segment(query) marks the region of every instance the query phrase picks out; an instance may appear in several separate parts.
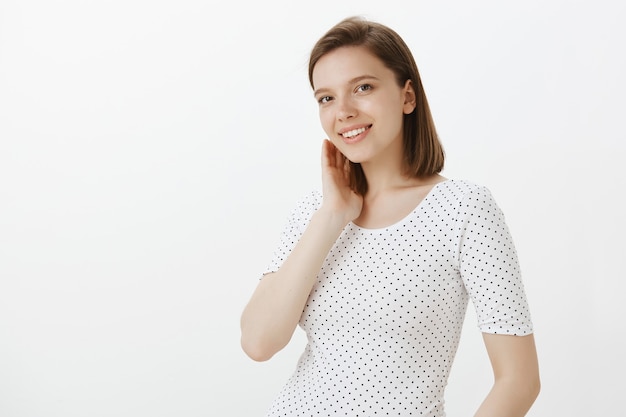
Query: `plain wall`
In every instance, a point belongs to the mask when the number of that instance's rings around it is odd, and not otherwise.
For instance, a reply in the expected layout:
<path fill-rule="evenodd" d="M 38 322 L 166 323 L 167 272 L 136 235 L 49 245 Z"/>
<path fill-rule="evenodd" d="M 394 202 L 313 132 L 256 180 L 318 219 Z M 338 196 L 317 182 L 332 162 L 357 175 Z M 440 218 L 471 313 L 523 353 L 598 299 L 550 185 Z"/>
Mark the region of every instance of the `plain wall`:
<path fill-rule="evenodd" d="M 528 416 L 614 416 L 621 408 L 625 386 L 624 297 L 626 150 L 625 11 L 620 1 L 400 1 L 234 2 L 117 0 L 108 2 L 7 0 L 0 3 L 0 417 L 261 416 L 294 368 L 305 341 L 301 332 L 269 362 L 255 363 L 239 348 L 239 316 L 271 254 L 287 215 L 298 198 L 319 184 L 319 153 L 323 135 L 306 75 L 307 56 L 316 39 L 341 18 L 358 13 L 396 28 L 414 52 L 448 160 L 443 175 L 488 185 L 505 214 L 518 250 L 534 323 L 544 389 Z M 490 387 L 491 371 L 471 306 L 447 392 L 448 416 L 470 416 Z"/>

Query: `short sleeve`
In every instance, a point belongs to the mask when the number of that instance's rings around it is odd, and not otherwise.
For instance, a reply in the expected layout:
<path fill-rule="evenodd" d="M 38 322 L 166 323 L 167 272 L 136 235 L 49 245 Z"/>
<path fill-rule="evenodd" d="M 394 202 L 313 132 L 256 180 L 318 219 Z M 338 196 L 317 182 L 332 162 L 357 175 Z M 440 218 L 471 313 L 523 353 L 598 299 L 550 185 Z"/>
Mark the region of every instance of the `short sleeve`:
<path fill-rule="evenodd" d="M 313 191 L 300 199 L 292 210 L 280 236 L 278 244 L 274 251 L 273 255 L 269 264 L 262 275 L 278 271 L 297 243 L 308 225 L 313 214 L 320 207 L 322 200 L 321 192 Z"/>
<path fill-rule="evenodd" d="M 532 333 L 533 329 L 516 250 L 503 213 L 496 203 L 490 191 L 484 187 L 476 187 L 465 194 L 462 200 L 457 224 L 459 237 L 458 258 L 461 276 L 476 311 L 479 329 L 483 332 L 495 334 L 524 335 Z"/>

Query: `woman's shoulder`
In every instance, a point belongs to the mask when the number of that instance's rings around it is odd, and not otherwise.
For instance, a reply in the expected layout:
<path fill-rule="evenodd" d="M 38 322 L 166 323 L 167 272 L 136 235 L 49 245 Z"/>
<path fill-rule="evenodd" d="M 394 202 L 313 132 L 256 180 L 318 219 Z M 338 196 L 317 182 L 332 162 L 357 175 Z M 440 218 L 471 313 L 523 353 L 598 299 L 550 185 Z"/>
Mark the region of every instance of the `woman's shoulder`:
<path fill-rule="evenodd" d="M 316 210 L 321 206 L 322 202 L 322 194 L 321 190 L 316 189 L 312 189 L 300 195 L 296 200 L 293 206 L 292 211 L 292 217 L 297 217 L 303 219 L 309 219 Z"/>
<path fill-rule="evenodd" d="M 440 184 L 442 191 L 457 200 L 460 200 L 464 198 L 469 194 L 490 194 L 489 190 L 486 186 L 467 179 L 458 179 L 454 178 L 452 179 L 448 179 Z"/>
<path fill-rule="evenodd" d="M 444 183 L 443 200 L 455 208 L 456 212 L 464 216 L 476 216 L 481 217 L 489 215 L 502 215 L 501 210 L 490 189 L 486 185 L 463 179 L 448 180 Z"/>
<path fill-rule="evenodd" d="M 300 196 L 297 203 L 300 205 L 311 206 L 317 209 L 322 202 L 323 196 L 321 190 L 317 189 L 312 189 Z"/>

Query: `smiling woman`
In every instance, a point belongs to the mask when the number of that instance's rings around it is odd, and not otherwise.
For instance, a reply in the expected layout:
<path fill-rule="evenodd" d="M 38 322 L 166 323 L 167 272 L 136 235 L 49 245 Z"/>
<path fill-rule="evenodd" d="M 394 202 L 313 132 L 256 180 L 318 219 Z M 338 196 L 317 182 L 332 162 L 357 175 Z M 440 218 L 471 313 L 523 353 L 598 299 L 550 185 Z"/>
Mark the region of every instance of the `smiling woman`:
<path fill-rule="evenodd" d="M 406 80 L 404 85 L 397 86 L 394 73 L 363 46 L 355 46 L 335 49 L 322 57 L 317 63 L 313 75 L 313 84 L 320 87 L 314 91 L 320 105 L 319 113 L 322 125 L 331 142 L 352 163 L 363 166 L 380 164 L 381 159 L 401 160 L 403 115 L 412 113 L 415 108 L 415 95 L 411 80 Z"/>
<path fill-rule="evenodd" d="M 322 148 L 322 193 L 314 192 L 298 203 L 283 232 L 280 245 L 241 316 L 241 345 L 252 360 L 267 360 L 286 346 L 298 324 L 305 330 L 309 341 L 296 369 L 270 407 L 268 416 L 308 415 L 323 410 L 324 415 L 416 415 L 439 417 L 444 415 L 444 390 L 459 343 L 468 300 L 472 300 L 495 377 L 494 384 L 475 416 L 524 416 L 539 393 L 539 376 L 532 324 L 512 238 L 499 208 L 488 189 L 465 180 L 442 178 L 443 150 L 436 133 L 414 59 L 403 40 L 388 26 L 349 17 L 332 28 L 316 43 L 310 56 L 309 76 L 319 108 L 320 121 L 328 138 Z"/>
<path fill-rule="evenodd" d="M 424 400 L 426 383 L 396 377 L 447 367 L 434 344 L 446 337 L 464 314 L 451 302 L 447 316 L 424 308 L 438 303 L 434 296 L 468 292 L 467 316 L 444 394 L 448 416 L 471 416 L 493 384 L 492 369 L 480 330 L 498 329 L 474 313 L 474 303 L 489 318 L 489 305 L 475 295 L 492 288 L 491 280 L 480 281 L 468 261 L 476 244 L 461 212 L 468 206 L 481 215 L 491 209 L 442 193 L 463 178 L 489 187 L 504 212 L 518 252 L 541 365 L 542 393 L 526 416 L 614 416 L 623 406 L 626 343 L 617 336 L 626 316 L 624 268 L 626 126 L 625 2 L 614 1 L 440 1 L 320 0 L 304 8 L 289 0 L 239 3 L 195 0 L 169 1 L 127 0 L 91 1 L 0 0 L 0 417 L 262 416 L 286 385 L 304 352 L 312 367 L 297 365 L 310 384 L 291 384 L 282 399 L 287 404 L 308 403 L 325 393 L 374 406 L 404 394 L 413 404 Z M 257 359 L 270 356 L 247 327 L 240 335 L 239 318 L 263 275 L 263 286 L 319 255 L 295 246 L 311 242 L 311 230 L 327 238 L 319 220 L 334 200 L 332 182 L 321 183 L 320 149 L 343 139 L 322 130 L 313 88 L 308 84 L 307 64 L 313 44 L 334 24 L 357 12 L 395 28 L 414 53 L 445 152 L 444 182 L 407 191 L 400 185 L 375 198 L 378 175 L 367 170 L 365 200 L 355 218 L 314 272 L 315 278 L 291 320 L 300 321 L 288 345 L 264 363 L 253 363 L 239 347 L 240 337 Z M 443 161 L 421 134 L 407 135 L 403 157 L 425 159 L 414 166 L 430 170 Z M 363 45 L 395 74 L 410 61 L 390 41 L 383 52 L 367 39 Z M 411 75 L 396 81 L 399 92 L 410 78 L 417 102 L 414 113 L 404 116 L 403 130 L 416 115 L 415 129 L 433 129 L 423 117 L 419 82 Z M 306 271 L 272 292 L 262 311 L 301 296 L 294 292 L 282 298 L 281 290 L 307 279 Z M 365 142 L 387 123 L 357 108 L 354 125 L 372 125 Z M 335 153 L 325 158 L 325 179 L 332 178 L 343 159 Z M 438 270 L 446 255 L 460 260 L 448 273 Z M 454 287 L 460 264 L 469 285 Z M 367 93 L 374 80 L 363 80 L 359 92 Z M 323 382 L 346 388 L 329 392 Z M 349 176 L 362 167 L 349 162 Z M 279 246 L 282 222 L 289 224 Z M 409 348 L 415 361 L 403 363 Z M 303 263 L 285 259 L 302 254 Z M 495 230 L 486 217 L 483 230 Z M 274 339 L 261 322 L 262 334 Z"/>
<path fill-rule="evenodd" d="M 347 88 L 350 93 L 345 97 L 350 99 L 338 105 L 348 105 L 348 111 L 355 110 L 351 105 L 363 103 L 367 106 L 376 106 L 386 110 L 391 103 L 383 101 L 379 98 L 370 98 L 372 91 L 382 87 L 384 91 L 391 92 L 395 90 L 401 97 L 395 97 L 395 104 L 401 103 L 402 111 L 394 114 L 390 120 L 401 118 L 398 122 L 401 126 L 402 135 L 401 148 L 396 150 L 402 152 L 403 168 L 409 176 L 421 177 L 439 173 L 443 169 L 444 159 L 443 149 L 439 141 L 417 66 L 407 45 L 395 31 L 379 31 L 376 38 L 367 35 L 368 27 L 345 25 L 327 33 L 325 37 L 319 40 L 310 57 L 308 74 L 311 86 L 315 91 L 315 96 L 320 104 L 320 118 L 324 129 L 331 140 L 335 137 L 334 131 L 329 132 L 332 115 L 326 108 L 330 100 L 337 99 L 324 94 L 328 88 L 322 85 L 316 85 L 315 77 L 329 82 L 344 83 L 335 88 Z M 365 194 L 368 187 L 361 165 L 349 157 L 351 184 L 360 194 Z M 344 124 L 352 115 L 344 115 L 341 120 Z M 340 130 L 342 134 L 351 129 L 349 125 Z M 389 136 L 398 139 L 398 132 L 394 132 Z M 417 152 L 416 149 L 426 149 L 431 151 Z M 361 96 L 365 100 L 357 100 Z M 378 91 L 373 92 L 379 97 Z"/>

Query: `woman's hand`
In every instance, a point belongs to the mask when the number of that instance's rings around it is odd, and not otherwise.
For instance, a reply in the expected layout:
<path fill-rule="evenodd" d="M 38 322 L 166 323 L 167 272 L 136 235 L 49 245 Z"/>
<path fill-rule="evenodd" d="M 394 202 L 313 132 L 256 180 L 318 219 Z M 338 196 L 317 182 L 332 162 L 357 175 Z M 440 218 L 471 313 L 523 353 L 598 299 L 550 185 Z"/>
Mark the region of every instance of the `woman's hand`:
<path fill-rule="evenodd" d="M 267 360 L 284 347 L 290 340 L 301 317 L 312 288 L 318 281 L 317 277 L 325 259 L 346 225 L 360 215 L 363 203 L 363 198 L 350 189 L 349 162 L 336 147 L 326 140 L 322 149 L 323 204 L 312 216 L 306 229 L 287 258 L 278 271 L 264 275 L 241 316 L 241 344 L 244 350 L 251 358 L 261 361 Z"/>
<path fill-rule="evenodd" d="M 322 173 L 323 203 L 320 210 L 326 210 L 335 215 L 339 215 L 345 224 L 359 217 L 363 204 L 363 197 L 359 195 L 350 188 L 350 167 L 348 159 L 327 139 L 323 140 L 322 155 Z"/>

